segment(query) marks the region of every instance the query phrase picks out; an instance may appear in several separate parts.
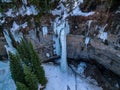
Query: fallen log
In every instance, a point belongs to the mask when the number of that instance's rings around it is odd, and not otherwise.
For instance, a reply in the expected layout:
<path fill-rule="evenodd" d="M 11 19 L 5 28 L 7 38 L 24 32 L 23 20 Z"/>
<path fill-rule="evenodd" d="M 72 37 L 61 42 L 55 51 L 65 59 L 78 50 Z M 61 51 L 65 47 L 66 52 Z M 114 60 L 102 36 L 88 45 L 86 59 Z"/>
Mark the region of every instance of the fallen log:
<path fill-rule="evenodd" d="M 56 63 L 56 61 L 55 60 L 60 58 L 60 56 L 53 56 L 47 59 L 42 61 L 42 63 L 47 63 L 52 62 Z"/>

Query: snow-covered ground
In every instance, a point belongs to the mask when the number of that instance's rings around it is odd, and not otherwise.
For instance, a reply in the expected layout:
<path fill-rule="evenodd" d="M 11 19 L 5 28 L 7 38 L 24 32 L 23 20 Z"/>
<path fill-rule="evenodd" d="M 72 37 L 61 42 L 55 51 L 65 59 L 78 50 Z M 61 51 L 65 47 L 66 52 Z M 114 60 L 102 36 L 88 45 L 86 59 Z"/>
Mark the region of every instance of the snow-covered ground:
<path fill-rule="evenodd" d="M 12 78 L 11 77 L 10 69 L 9 66 L 9 62 L 5 63 L 0 61 L 0 90 L 16 90 L 16 87 L 14 82 Z"/>
<path fill-rule="evenodd" d="M 45 70 L 45 74 L 47 78 L 48 82 L 46 86 L 45 90 L 102 90 L 102 88 L 97 86 L 97 82 L 94 80 L 90 78 L 83 78 L 79 76 L 74 74 L 70 68 L 68 68 L 68 72 L 62 72 L 61 68 L 59 67 L 61 66 L 56 66 L 52 64 L 43 64 L 44 70 Z M 6 63 L 0 62 L 0 90 L 16 90 L 16 87 L 14 81 L 12 80 L 9 68 L 9 62 Z M 82 67 L 80 63 L 80 66 L 77 68 L 81 70 L 79 71 L 83 71 L 84 69 L 83 65 L 82 63 Z"/>
<path fill-rule="evenodd" d="M 83 78 L 74 74 L 71 70 L 70 68 L 68 71 L 69 72 L 63 72 L 65 73 L 62 72 L 60 67 L 59 66 L 55 66 L 52 64 L 45 64 L 43 65 L 45 72 L 46 76 L 48 80 L 48 82 L 46 86 L 45 90 L 102 90 L 102 88 L 97 86 L 97 82 L 95 80 L 88 78 Z M 90 83 L 91 82 L 93 83 Z"/>

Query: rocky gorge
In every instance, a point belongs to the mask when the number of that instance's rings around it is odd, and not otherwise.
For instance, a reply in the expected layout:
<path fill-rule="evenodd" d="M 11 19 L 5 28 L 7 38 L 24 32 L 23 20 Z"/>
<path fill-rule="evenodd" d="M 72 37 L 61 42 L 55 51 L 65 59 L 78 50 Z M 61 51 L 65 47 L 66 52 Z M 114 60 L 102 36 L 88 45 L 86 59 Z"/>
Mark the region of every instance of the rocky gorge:
<path fill-rule="evenodd" d="M 116 0 L 96 0 L 98 1 L 90 0 L 84 0 L 84 2 L 79 5 L 79 7 L 83 13 L 81 15 L 77 15 L 72 11 L 75 4 L 76 5 L 73 0 L 67 0 L 67 1 L 63 3 L 64 7 L 63 9 L 63 6 L 56 1 L 59 7 L 55 6 L 54 4 L 53 12 L 58 9 L 58 11 L 60 10 L 61 15 L 58 19 L 64 18 L 68 21 L 69 27 L 70 28 L 69 32 L 66 36 L 67 57 L 69 62 L 75 65 L 76 65 L 76 62 L 80 62 L 82 61 L 88 63 L 88 67 L 86 69 L 85 74 L 89 76 L 92 70 L 95 75 L 91 75 L 99 81 L 100 85 L 103 85 L 104 89 L 105 90 L 119 90 L 120 86 L 120 54 L 120 1 Z M 55 43 L 56 45 L 60 40 L 60 36 L 58 32 L 54 30 L 54 26 L 55 18 L 60 15 L 59 14 L 49 13 L 45 14 L 44 12 L 41 16 L 35 14 L 37 13 L 35 12 L 34 11 L 31 15 L 28 11 L 25 15 L 21 15 L 14 16 L 14 15 L 17 11 L 18 10 L 11 12 L 10 9 L 6 13 L 7 9 L 6 7 L 4 10 L 5 19 L 4 17 L 0 17 L 0 26 L 1 32 L 6 29 L 10 32 L 11 28 L 15 28 L 14 25 L 16 26 L 21 25 L 20 27 L 17 27 L 18 31 L 16 30 L 15 32 L 18 36 L 21 31 L 26 39 L 31 41 L 34 47 L 34 48 L 43 62 L 56 62 L 55 60 L 59 58 L 60 58 L 61 53 L 60 53 L 59 49 L 61 49 L 61 43 L 59 46 L 55 47 Z M 0 34 L 0 59 L 5 60 L 6 60 L 7 57 L 7 53 L 4 47 L 5 44 L 6 46 L 6 41 L 2 34 Z M 108 79 L 109 76 L 112 72 L 116 74 L 110 75 L 111 80 L 106 80 L 105 75 L 109 75 L 107 77 Z M 6 4 L 4 5 L 9 8 L 10 3 Z M 17 7 L 20 8 L 22 5 L 19 4 Z M 65 11 L 64 13 L 64 8 L 67 11 L 67 15 Z M 114 81 L 113 85 L 109 82 Z M 28 1 L 28 5 L 24 4 L 29 7 L 30 6 Z M 56 22 L 60 22 L 62 21 L 57 20 L 56 21 Z M 9 17 L 7 13 L 11 14 Z M 87 12 L 93 12 L 92 14 Z M 58 26 L 62 25 L 60 24 L 58 23 Z M 94 69 L 95 66 L 98 69 Z M 97 78 L 102 78 L 100 82 L 100 79 Z M 3 6 L 0 3 L 1 7 Z M 70 14 L 69 16 L 68 14 L 69 12 Z M 117 82 L 117 86 L 115 86 L 116 84 Z M 64 25 L 67 26 L 67 24 Z M 107 72 L 107 74 L 104 73 Z"/>

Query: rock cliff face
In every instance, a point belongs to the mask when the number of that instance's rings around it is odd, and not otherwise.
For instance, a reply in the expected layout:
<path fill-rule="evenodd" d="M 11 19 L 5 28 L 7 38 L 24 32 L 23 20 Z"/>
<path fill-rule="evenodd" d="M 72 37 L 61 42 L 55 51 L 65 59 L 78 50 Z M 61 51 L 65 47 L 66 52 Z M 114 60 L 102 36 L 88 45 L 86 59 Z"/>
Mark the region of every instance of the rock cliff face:
<path fill-rule="evenodd" d="M 0 60 L 2 60 L 6 59 L 7 55 L 6 51 L 4 47 L 5 44 L 7 44 L 5 40 L 5 38 L 0 37 Z"/>
<path fill-rule="evenodd" d="M 91 39 L 88 45 L 85 44 L 84 41 L 85 43 L 85 38 L 84 36 L 76 35 L 68 35 L 67 40 L 67 46 L 68 46 L 67 50 L 68 54 L 68 58 L 70 58 L 78 60 L 82 59 L 82 60 L 90 62 L 95 62 L 92 60 L 94 60 L 98 63 L 102 65 L 108 69 L 109 69 L 120 76 L 120 72 L 119 74 L 120 68 L 120 50 L 117 50 L 112 47 L 113 46 L 106 45 L 103 43 L 98 39 Z"/>
<path fill-rule="evenodd" d="M 89 60 L 87 59 L 92 59 L 96 60 L 96 61 L 120 76 L 119 69 L 120 71 L 120 36 L 119 38 L 120 32 L 120 10 L 120 2 L 111 0 L 112 1 L 102 0 L 96 0 L 98 1 L 90 0 L 85 0 L 83 4 L 79 6 L 81 7 L 81 8 L 84 12 L 94 10 L 95 12 L 95 14 L 87 17 L 79 16 L 69 17 L 69 18 L 71 29 L 70 36 L 69 34 L 67 39 L 68 49 L 67 47 L 68 54 L 68 58 L 80 59 L 84 59 Z M 87 38 L 89 39 L 87 45 L 86 42 Z"/>

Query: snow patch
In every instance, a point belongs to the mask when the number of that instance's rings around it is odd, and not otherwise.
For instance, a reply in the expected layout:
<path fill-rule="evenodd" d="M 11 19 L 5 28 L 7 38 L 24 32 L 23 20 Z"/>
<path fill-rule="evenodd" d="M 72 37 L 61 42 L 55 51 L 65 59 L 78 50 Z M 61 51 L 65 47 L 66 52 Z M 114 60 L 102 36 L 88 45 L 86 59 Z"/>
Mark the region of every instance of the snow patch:
<path fill-rule="evenodd" d="M 80 4 L 83 3 L 83 0 L 80 0 L 74 1 L 74 7 L 70 10 L 69 6 L 68 8 L 67 5 L 68 7 L 67 3 L 66 6 L 61 2 L 68 2 L 66 0 L 62 0 L 56 9 L 52 10 L 52 14 L 55 15 L 63 16 L 62 17 L 63 20 L 69 16 L 87 16 L 92 15 L 95 13 L 93 12 L 86 12 L 86 13 L 81 11 L 79 7 Z"/>

